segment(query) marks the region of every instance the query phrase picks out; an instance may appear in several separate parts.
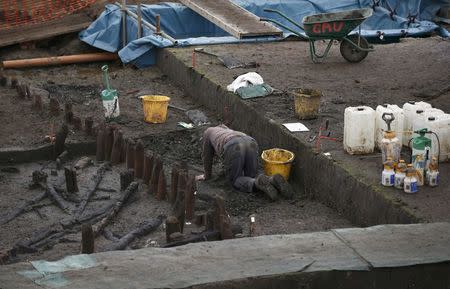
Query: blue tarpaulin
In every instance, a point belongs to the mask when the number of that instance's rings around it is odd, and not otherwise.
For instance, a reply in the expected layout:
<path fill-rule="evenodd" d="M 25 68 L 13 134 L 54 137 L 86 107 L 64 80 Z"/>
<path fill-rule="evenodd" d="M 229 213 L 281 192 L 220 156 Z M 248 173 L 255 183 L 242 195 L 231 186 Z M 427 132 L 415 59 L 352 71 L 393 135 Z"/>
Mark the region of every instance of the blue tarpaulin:
<path fill-rule="evenodd" d="M 95 47 L 111 52 L 118 52 L 122 62 L 131 63 L 141 68 L 155 63 L 154 47 L 183 46 L 245 42 L 274 41 L 283 38 L 265 37 L 238 39 L 230 35 L 217 26 L 190 9 L 178 3 L 163 3 L 154 5 L 142 5 L 142 18 L 155 26 L 155 19 L 158 13 L 161 17 L 161 27 L 164 32 L 176 39 L 176 43 L 157 35 L 145 26 L 143 28 L 143 37 L 137 40 L 137 21 L 131 17 L 127 17 L 127 45 L 122 48 L 121 17 L 121 9 L 114 5 L 107 5 L 105 11 L 85 30 L 80 33 L 81 40 Z M 237 4 L 260 17 L 275 19 L 285 25 L 292 27 L 286 20 L 275 14 L 264 12 L 264 8 L 278 9 L 300 24 L 304 16 L 315 14 L 370 7 L 374 9 L 374 14 L 361 25 L 361 35 L 370 38 L 381 36 L 388 37 L 425 36 L 437 31 L 443 37 L 449 37 L 448 31 L 438 26 L 431 21 L 442 5 L 446 4 L 446 0 L 337 0 L 333 1 L 325 0 L 281 0 L 275 1 L 253 0 L 232 0 Z M 283 29 L 283 37 L 290 37 L 292 33 Z M 136 12 L 136 6 L 130 5 L 129 10 Z"/>

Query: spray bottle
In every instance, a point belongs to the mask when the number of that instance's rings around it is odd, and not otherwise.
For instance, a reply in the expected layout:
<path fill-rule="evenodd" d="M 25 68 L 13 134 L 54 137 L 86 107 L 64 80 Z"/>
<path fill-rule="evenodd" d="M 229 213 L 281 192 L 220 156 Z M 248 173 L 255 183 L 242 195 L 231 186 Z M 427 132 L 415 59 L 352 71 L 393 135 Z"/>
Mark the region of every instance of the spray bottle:
<path fill-rule="evenodd" d="M 394 167 L 392 159 L 389 156 L 386 161 L 384 163 L 384 169 L 382 173 L 382 185 L 385 186 L 394 186 L 395 178 Z"/>
<path fill-rule="evenodd" d="M 437 157 L 433 156 L 429 166 L 429 170 L 427 172 L 427 184 L 432 187 L 438 186 L 439 182 L 438 160 Z"/>
<path fill-rule="evenodd" d="M 395 119 L 394 114 L 384 112 L 381 118 L 386 122 L 388 130 L 383 132 L 383 138 L 381 142 L 382 161 L 384 164 L 389 157 L 393 162 L 393 167 L 396 167 L 398 162 L 400 158 L 400 154 L 402 145 L 400 141 L 397 137 L 395 131 L 391 131 L 391 124 Z"/>
<path fill-rule="evenodd" d="M 404 180 L 404 192 L 407 193 L 417 193 L 418 189 L 417 183 L 417 179 L 415 178 L 416 172 L 417 171 L 413 168 L 412 164 L 408 164 L 407 167 L 406 172 L 406 176 Z"/>
<path fill-rule="evenodd" d="M 403 189 L 404 187 L 404 180 L 406 176 L 406 164 L 404 160 L 400 160 L 396 168 L 395 173 L 395 185 L 394 183 L 395 188 L 404 190 Z"/>
<path fill-rule="evenodd" d="M 110 119 L 118 117 L 120 114 L 119 106 L 119 102 L 117 90 L 113 89 L 111 89 L 109 81 L 108 70 L 109 69 L 107 65 L 103 65 L 105 66 L 102 66 L 104 84 L 106 89 L 101 92 L 102 101 L 105 113 L 105 118 Z"/>
<path fill-rule="evenodd" d="M 431 148 L 431 139 L 424 136 L 429 131 L 426 129 L 421 129 L 421 130 L 414 132 L 420 135 L 412 139 L 412 163 L 417 172 L 417 177 L 418 185 L 420 186 L 424 185 L 425 179 L 425 175 L 429 165 L 429 159 Z"/>

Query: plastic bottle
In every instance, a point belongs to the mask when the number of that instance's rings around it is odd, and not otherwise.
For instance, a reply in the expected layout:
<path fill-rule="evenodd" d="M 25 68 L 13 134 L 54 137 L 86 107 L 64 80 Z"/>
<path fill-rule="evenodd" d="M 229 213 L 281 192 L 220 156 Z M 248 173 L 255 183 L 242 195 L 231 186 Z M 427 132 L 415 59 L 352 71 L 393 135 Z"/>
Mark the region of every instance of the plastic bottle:
<path fill-rule="evenodd" d="M 345 109 L 344 120 L 344 138 L 343 142 L 344 148 L 349 154 L 368 154 L 374 152 L 375 140 L 374 141 L 375 133 L 375 112 L 372 108 L 365 106 L 358 107 L 348 107 Z"/>
<path fill-rule="evenodd" d="M 395 180 L 395 175 L 393 163 L 391 158 L 387 158 L 386 162 L 384 162 L 384 169 L 382 172 L 382 185 L 385 186 L 394 186 Z"/>
<path fill-rule="evenodd" d="M 404 180 L 406 176 L 406 164 L 404 160 L 400 160 L 396 168 L 395 173 L 395 179 L 394 184 L 395 188 L 404 190 L 403 189 L 404 187 Z"/>
<path fill-rule="evenodd" d="M 437 157 L 432 157 L 432 160 L 430 164 L 429 169 L 427 172 L 427 184 L 432 187 L 438 186 L 439 182 L 439 178 L 438 163 Z"/>
<path fill-rule="evenodd" d="M 406 176 L 404 180 L 404 192 L 407 193 L 417 193 L 418 191 L 417 180 L 415 177 L 415 171 L 411 164 L 409 164 L 407 165 Z"/>
<path fill-rule="evenodd" d="M 424 137 L 428 130 L 424 129 L 420 131 L 420 135 L 412 140 L 412 162 L 413 166 L 417 171 L 417 181 L 419 186 L 423 185 L 425 181 L 424 179 L 427 168 L 428 169 L 430 157 L 431 147 L 431 139 Z"/>
<path fill-rule="evenodd" d="M 388 104 L 385 104 L 377 106 L 376 110 L 375 133 L 375 144 L 377 148 L 381 150 L 381 141 L 384 135 L 383 132 L 387 130 L 387 126 L 386 122 L 382 119 L 383 113 L 391 113 L 394 115 L 394 119 L 391 124 L 391 130 L 395 132 L 398 139 L 402 144 L 404 125 L 404 120 L 403 109 L 395 105 Z"/>
<path fill-rule="evenodd" d="M 387 130 L 383 132 L 383 139 L 381 140 L 380 149 L 382 153 L 382 160 L 383 164 L 389 157 L 393 162 L 395 168 L 400 158 L 400 154 L 402 146 L 401 142 L 397 137 L 395 132 L 391 129 L 391 124 L 395 119 L 394 113 L 389 113 L 385 112 L 382 117 L 386 124 Z"/>
<path fill-rule="evenodd" d="M 425 102 L 421 102 L 409 101 L 403 105 L 404 123 L 403 128 L 404 126 L 404 132 L 402 140 L 404 146 L 408 146 L 408 142 L 412 137 L 412 132 L 411 134 L 413 122 L 415 112 L 420 109 L 424 110 L 428 108 L 432 108 L 431 104 Z"/>

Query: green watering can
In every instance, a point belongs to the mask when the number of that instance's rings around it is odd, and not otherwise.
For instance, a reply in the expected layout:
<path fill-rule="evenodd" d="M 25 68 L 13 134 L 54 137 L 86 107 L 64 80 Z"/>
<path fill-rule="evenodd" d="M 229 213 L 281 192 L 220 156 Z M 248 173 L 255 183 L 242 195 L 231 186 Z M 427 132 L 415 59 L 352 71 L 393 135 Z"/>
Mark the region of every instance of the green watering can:
<path fill-rule="evenodd" d="M 109 80 L 108 69 L 109 69 L 108 65 L 103 65 L 105 66 L 102 66 L 104 84 L 106 89 L 105 89 L 101 92 L 101 96 L 106 118 L 109 119 L 115 118 L 119 116 L 120 115 L 119 104 L 118 94 L 117 90 L 113 89 L 111 89 Z"/>

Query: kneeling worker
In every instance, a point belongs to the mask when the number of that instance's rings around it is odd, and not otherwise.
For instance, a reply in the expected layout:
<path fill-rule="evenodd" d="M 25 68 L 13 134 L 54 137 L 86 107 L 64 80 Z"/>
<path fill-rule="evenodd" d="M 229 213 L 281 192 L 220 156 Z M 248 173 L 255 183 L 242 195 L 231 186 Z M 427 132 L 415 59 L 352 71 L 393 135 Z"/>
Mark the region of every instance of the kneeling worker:
<path fill-rule="evenodd" d="M 291 198 L 293 195 L 293 190 L 280 174 L 269 177 L 263 174 L 257 174 L 258 162 L 258 146 L 255 140 L 251 137 L 241 132 L 230 129 L 224 125 L 207 128 L 203 135 L 203 158 L 205 174 L 197 177 L 198 180 L 211 179 L 213 161 L 214 155 L 220 156 L 223 160 L 226 175 L 233 187 L 242 192 L 252 192 L 256 189 L 263 192 L 272 200 L 276 200 L 279 192 L 284 198 Z"/>

